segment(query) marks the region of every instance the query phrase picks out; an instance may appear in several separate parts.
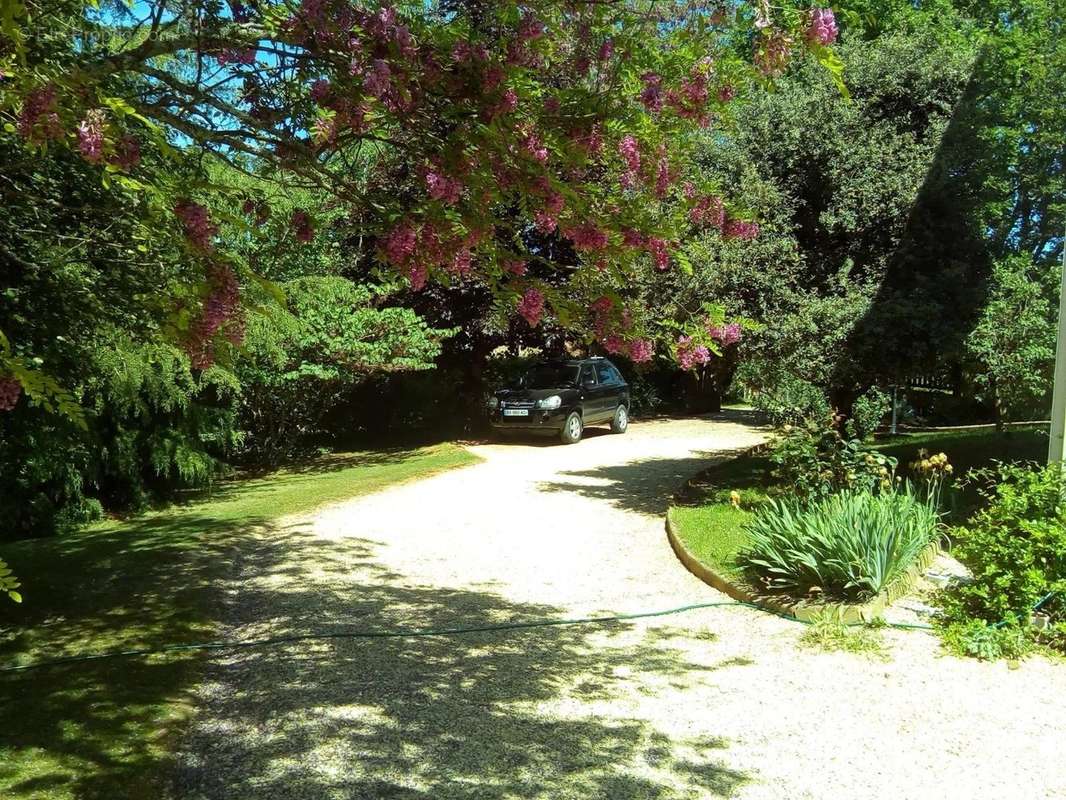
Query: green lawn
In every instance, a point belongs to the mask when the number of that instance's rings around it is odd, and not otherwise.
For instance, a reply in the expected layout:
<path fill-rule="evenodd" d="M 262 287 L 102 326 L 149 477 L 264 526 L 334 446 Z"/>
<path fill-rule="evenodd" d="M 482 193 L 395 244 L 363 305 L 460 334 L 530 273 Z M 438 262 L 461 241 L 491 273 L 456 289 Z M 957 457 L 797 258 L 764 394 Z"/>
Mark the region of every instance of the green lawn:
<path fill-rule="evenodd" d="M 308 511 L 325 503 L 370 493 L 384 487 L 475 462 L 477 457 L 454 445 L 336 455 L 265 477 L 229 483 L 205 500 L 122 521 L 107 521 L 74 535 L 4 545 L 0 553 L 23 582 L 23 605 L 0 601 L 0 668 L 59 656 L 200 641 L 215 637 L 219 599 L 214 592 L 217 577 L 230 567 L 234 551 L 248 532 L 287 515 Z M 171 742 L 188 714 L 190 693 L 197 678 L 200 655 L 190 654 L 93 661 L 0 675 L 0 799 L 155 798 Z"/>
<path fill-rule="evenodd" d="M 736 559 L 748 541 L 743 525 L 752 518 L 751 508 L 766 498 L 771 482 L 771 464 L 765 456 L 737 458 L 711 469 L 700 479 L 695 502 L 672 507 L 669 512 L 676 533 L 694 556 L 725 577 L 740 578 L 742 573 Z M 1040 430 L 1016 429 L 1002 434 L 991 431 L 960 431 L 905 434 L 881 441 L 878 448 L 899 460 L 902 470 L 915 458 L 918 450 L 924 448 L 934 453 L 945 451 L 960 477 L 973 468 L 990 466 L 993 461 L 1042 461 L 1046 457 L 1047 435 Z M 951 498 L 952 521 L 960 521 L 973 511 L 980 499 L 972 488 L 955 492 Z M 742 509 L 734 508 L 730 501 L 730 494 L 734 489 L 741 495 Z"/>

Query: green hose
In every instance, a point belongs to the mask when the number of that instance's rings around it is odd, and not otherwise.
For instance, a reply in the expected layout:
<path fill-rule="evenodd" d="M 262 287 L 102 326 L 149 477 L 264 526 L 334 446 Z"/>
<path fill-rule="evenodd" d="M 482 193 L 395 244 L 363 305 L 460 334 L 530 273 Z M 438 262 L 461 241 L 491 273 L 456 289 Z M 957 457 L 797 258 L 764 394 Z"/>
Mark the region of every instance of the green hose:
<path fill-rule="evenodd" d="M 24 665 L 0 667 L 0 673 L 28 671 L 52 666 L 126 657 L 133 657 L 198 650 L 234 650 L 307 641 L 341 639 L 371 639 L 459 635 L 471 633 L 503 631 L 567 625 L 600 624 L 636 619 L 671 615 L 698 609 L 728 606 L 741 606 L 766 611 L 782 618 L 805 624 L 809 622 L 744 601 L 727 601 L 694 604 L 658 611 L 569 619 L 545 619 L 520 622 L 433 629 L 400 629 L 389 631 L 362 631 L 298 634 L 235 642 L 207 642 L 71 656 L 39 661 Z M 931 626 L 896 623 L 887 623 L 892 628 L 932 630 Z M 865 623 L 850 623 L 857 626 Z"/>

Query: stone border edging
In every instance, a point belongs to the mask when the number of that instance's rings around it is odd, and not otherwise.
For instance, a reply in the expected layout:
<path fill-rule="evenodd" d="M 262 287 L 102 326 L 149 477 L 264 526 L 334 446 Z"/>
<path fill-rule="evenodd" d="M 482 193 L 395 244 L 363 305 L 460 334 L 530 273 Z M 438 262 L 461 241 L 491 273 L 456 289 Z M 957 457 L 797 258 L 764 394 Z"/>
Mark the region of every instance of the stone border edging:
<path fill-rule="evenodd" d="M 804 622 L 810 622 L 827 613 L 844 623 L 871 622 L 882 614 L 888 606 L 911 590 L 917 580 L 942 551 L 938 540 L 926 546 L 906 571 L 895 579 L 878 595 L 863 604 L 835 603 L 823 603 L 803 601 L 790 602 L 754 592 L 747 586 L 724 577 L 692 554 L 678 536 L 671 515 L 672 505 L 664 516 L 668 542 L 681 564 L 697 578 L 734 599 L 757 606 L 777 614 L 791 617 Z M 766 447 L 765 443 L 744 451 L 734 458 L 741 458 L 756 455 Z M 674 497 L 680 499 L 702 472 L 686 481 Z"/>

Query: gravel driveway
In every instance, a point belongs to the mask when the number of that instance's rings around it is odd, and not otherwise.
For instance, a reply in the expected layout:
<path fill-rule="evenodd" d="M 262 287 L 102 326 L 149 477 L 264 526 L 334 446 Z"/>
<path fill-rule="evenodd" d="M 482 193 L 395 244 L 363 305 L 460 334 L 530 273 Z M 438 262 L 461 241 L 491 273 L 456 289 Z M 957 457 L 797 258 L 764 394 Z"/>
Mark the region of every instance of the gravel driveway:
<path fill-rule="evenodd" d="M 172 794 L 181 798 L 403 798 L 407 800 L 709 798 L 1066 798 L 1066 667 L 1033 658 L 1016 669 L 941 656 L 934 638 L 922 632 L 888 632 L 892 661 L 799 649 L 800 625 L 736 606 L 597 626 L 565 626 L 423 638 L 342 639 L 250 650 L 214 659 L 194 699 L 200 712 L 180 751 Z M 634 423 L 626 436 L 594 435 L 574 447 L 527 443 L 474 447 L 486 461 L 260 530 L 253 543 L 234 554 L 232 583 L 221 596 L 233 639 L 297 632 L 431 628 L 660 609 L 725 599 L 681 568 L 665 540 L 662 517 L 671 491 L 707 461 L 758 442 L 763 434 L 736 414 L 707 419 Z"/>

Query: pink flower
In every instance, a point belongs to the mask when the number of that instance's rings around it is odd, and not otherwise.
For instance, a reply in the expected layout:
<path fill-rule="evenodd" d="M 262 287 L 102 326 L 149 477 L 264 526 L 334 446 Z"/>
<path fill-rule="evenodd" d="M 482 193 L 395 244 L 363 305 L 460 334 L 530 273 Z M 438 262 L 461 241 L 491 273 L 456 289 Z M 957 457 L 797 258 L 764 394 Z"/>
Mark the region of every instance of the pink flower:
<path fill-rule="evenodd" d="M 11 411 L 17 404 L 22 391 L 21 383 L 13 377 L 5 376 L 0 379 L 0 411 Z"/>
<path fill-rule="evenodd" d="M 25 97 L 17 126 L 18 133 L 28 141 L 37 143 L 63 138 L 62 126 L 57 111 L 56 87 L 52 84 L 48 84 L 42 88 L 32 91 Z"/>
<path fill-rule="evenodd" d="M 178 200 L 174 207 L 174 213 L 182 223 L 185 235 L 194 246 L 205 252 L 210 252 L 214 250 L 212 240 L 218 231 L 218 226 L 211 222 L 207 210 L 204 206 L 188 200 Z"/>
<path fill-rule="evenodd" d="M 453 205 L 459 202 L 463 186 L 459 180 L 451 178 L 433 169 L 428 169 L 425 178 L 428 193 L 431 199 L 440 200 L 448 204 Z"/>
<path fill-rule="evenodd" d="M 810 12 L 809 22 L 806 34 L 808 41 L 824 46 L 832 45 L 837 40 L 838 30 L 833 11 L 827 8 L 813 8 Z"/>
<path fill-rule="evenodd" d="M 661 238 L 651 237 L 647 241 L 647 246 L 654 259 L 656 268 L 661 271 L 667 270 L 669 265 L 669 251 L 667 242 Z"/>
<path fill-rule="evenodd" d="M 391 231 L 385 241 L 384 248 L 387 259 L 393 264 L 397 266 L 403 265 L 415 250 L 418 243 L 418 239 L 415 229 L 407 222 L 403 222 Z"/>
<path fill-rule="evenodd" d="M 557 218 L 548 211 L 539 210 L 534 213 L 534 225 L 539 232 L 545 234 L 549 234 L 555 231 L 558 225 Z"/>
<path fill-rule="evenodd" d="M 602 62 L 610 60 L 614 51 L 614 44 L 612 38 L 607 38 L 601 45 L 597 54 L 597 59 Z"/>
<path fill-rule="evenodd" d="M 723 233 L 724 238 L 745 241 L 749 241 L 755 239 L 759 234 L 760 229 L 758 224 L 752 221 L 741 220 L 737 219 L 730 219 L 724 224 Z"/>
<path fill-rule="evenodd" d="M 606 314 L 613 308 L 613 301 L 608 296 L 601 296 L 590 305 L 590 310 L 594 315 L 599 316 Z"/>
<path fill-rule="evenodd" d="M 391 70 L 387 62 L 381 59 L 376 59 L 373 63 L 371 72 L 364 79 L 364 86 L 369 94 L 380 99 L 384 99 L 388 92 L 391 86 Z"/>
<path fill-rule="evenodd" d="M 543 314 L 545 301 L 542 293 L 538 290 L 534 288 L 529 288 L 523 296 L 518 306 L 518 312 L 527 322 L 532 327 L 536 327 L 539 323 Z"/>
<path fill-rule="evenodd" d="M 104 130 L 105 114 L 104 109 L 92 109 L 86 113 L 85 117 L 77 127 L 78 147 L 84 159 L 91 163 L 99 163 L 103 157 Z"/>
<path fill-rule="evenodd" d="M 528 268 L 525 261 L 518 259 L 505 260 L 502 266 L 504 271 L 517 276 L 521 276 L 526 274 Z"/>
<path fill-rule="evenodd" d="M 451 270 L 460 276 L 465 277 L 470 273 L 472 266 L 473 253 L 470 249 L 464 248 L 455 253 L 451 267 Z"/>
<path fill-rule="evenodd" d="M 428 277 L 428 273 L 424 265 L 419 264 L 411 267 L 408 276 L 412 291 L 419 291 L 425 286 Z"/>
<path fill-rule="evenodd" d="M 602 342 L 605 350 L 609 354 L 620 354 L 624 352 L 625 348 L 625 341 L 619 334 L 611 334 L 604 337 Z"/>
<path fill-rule="evenodd" d="M 641 76 L 645 86 L 640 95 L 639 99 L 650 112 L 657 113 L 662 109 L 663 103 L 661 82 L 663 78 L 655 73 L 649 72 Z"/>
<path fill-rule="evenodd" d="M 203 303 L 199 317 L 190 330 L 190 340 L 187 347 L 193 367 L 204 370 L 214 362 L 214 335 L 224 328 L 227 328 L 227 337 L 233 344 L 239 344 L 243 337 L 244 323 L 240 313 L 240 294 L 236 276 L 228 266 L 214 265 L 209 275 L 210 289 Z"/>
<path fill-rule="evenodd" d="M 629 356 L 632 361 L 636 363 L 642 363 L 650 361 L 654 354 L 654 348 L 651 342 L 645 339 L 637 339 L 630 342 L 628 346 Z"/>
<path fill-rule="evenodd" d="M 672 179 L 669 162 L 664 149 L 659 154 L 657 165 L 657 170 L 655 192 L 657 197 L 661 198 L 665 197 L 669 188 Z"/>
<path fill-rule="evenodd" d="M 718 98 L 720 102 L 727 103 L 734 99 L 736 95 L 736 89 L 732 86 L 727 84 L 719 88 L 718 93 Z"/>
<path fill-rule="evenodd" d="M 639 145 L 636 139 L 631 135 L 627 135 L 620 140 L 618 147 L 618 151 L 624 161 L 629 172 L 637 172 L 640 168 L 640 156 Z"/>
<path fill-rule="evenodd" d="M 705 196 L 698 201 L 689 212 L 690 221 L 696 225 L 705 225 L 721 229 L 725 223 L 725 209 L 723 201 L 715 196 Z"/>
<path fill-rule="evenodd" d="M 708 332 L 712 338 L 716 339 L 723 347 L 727 347 L 740 341 L 742 337 L 742 330 L 740 325 L 734 322 L 723 325 L 709 325 Z"/>
<path fill-rule="evenodd" d="M 623 229 L 623 242 L 627 247 L 641 248 L 646 245 L 646 240 L 643 234 L 629 227 Z"/>
<path fill-rule="evenodd" d="M 758 36 L 754 57 L 755 65 L 763 75 L 769 78 L 777 77 L 783 74 L 787 68 L 792 42 L 789 37 L 781 33 L 776 33 L 768 37 Z"/>
<path fill-rule="evenodd" d="M 607 245 L 607 234 L 592 223 L 588 222 L 565 231 L 567 237 L 573 241 L 574 247 L 578 250 L 603 250 Z"/>
<path fill-rule="evenodd" d="M 293 211 L 291 219 L 291 223 L 296 239 L 303 243 L 310 242 L 314 236 L 313 222 L 310 216 L 305 210 L 299 209 Z"/>
<path fill-rule="evenodd" d="M 698 345 L 693 342 L 690 336 L 683 336 L 678 338 L 677 349 L 678 362 L 682 369 L 687 371 L 703 365 L 709 362 L 711 355 L 709 349 L 702 345 Z"/>
<path fill-rule="evenodd" d="M 547 162 L 549 156 L 549 152 L 535 132 L 530 132 L 525 137 L 523 141 L 523 145 L 528 153 L 538 162 L 542 164 Z"/>

